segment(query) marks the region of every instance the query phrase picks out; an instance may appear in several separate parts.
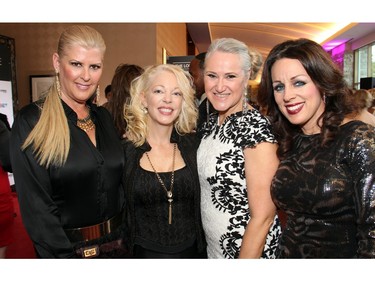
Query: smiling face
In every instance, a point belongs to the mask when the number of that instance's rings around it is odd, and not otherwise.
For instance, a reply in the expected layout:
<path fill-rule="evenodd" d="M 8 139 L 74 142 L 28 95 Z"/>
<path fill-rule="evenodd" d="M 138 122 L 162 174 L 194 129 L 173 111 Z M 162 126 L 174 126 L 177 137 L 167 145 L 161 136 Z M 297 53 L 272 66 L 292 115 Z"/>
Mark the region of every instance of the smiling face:
<path fill-rule="evenodd" d="M 150 126 L 155 126 L 159 125 L 166 126 L 173 126 L 174 122 L 178 117 L 181 111 L 183 98 L 182 93 L 178 85 L 177 80 L 175 75 L 169 71 L 161 70 L 155 74 L 149 88 L 146 92 L 142 93 L 142 105 L 148 109 L 148 117 L 149 115 L 148 124 Z"/>
<path fill-rule="evenodd" d="M 315 134 L 321 131 L 316 122 L 325 109 L 325 106 L 319 90 L 307 73 L 300 61 L 293 59 L 283 58 L 274 63 L 271 69 L 271 73 L 275 100 L 281 112 L 292 124 L 299 125 L 305 134 Z"/>
<path fill-rule="evenodd" d="M 247 85 L 247 78 L 242 68 L 242 64 L 239 55 L 230 53 L 225 53 L 220 51 L 216 51 L 206 58 L 206 62 L 204 80 L 205 90 L 207 97 L 215 109 L 219 112 L 220 120 L 223 121 L 228 116 L 234 113 L 242 110 L 242 103 Z"/>
<path fill-rule="evenodd" d="M 67 104 L 72 106 L 76 103 L 85 103 L 95 92 L 102 74 L 103 60 L 103 53 L 97 48 L 86 49 L 78 45 L 74 45 L 68 48 L 67 48 L 63 56 L 59 56 L 56 52 L 53 56 L 53 63 L 55 68 L 59 73 L 59 77 L 62 95 L 61 97 Z"/>

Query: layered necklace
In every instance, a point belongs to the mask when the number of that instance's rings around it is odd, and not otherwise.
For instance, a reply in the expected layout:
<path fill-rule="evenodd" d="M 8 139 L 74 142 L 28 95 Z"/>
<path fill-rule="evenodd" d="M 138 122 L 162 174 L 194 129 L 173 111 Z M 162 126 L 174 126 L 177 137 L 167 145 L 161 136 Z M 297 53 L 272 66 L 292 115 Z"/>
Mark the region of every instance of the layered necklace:
<path fill-rule="evenodd" d="M 92 120 L 90 112 L 90 108 L 91 107 L 87 106 L 88 111 L 88 115 L 85 118 L 81 119 L 77 118 L 77 126 L 82 129 L 82 130 L 86 132 L 91 130 L 95 128 L 95 125 L 93 121 Z"/>
<path fill-rule="evenodd" d="M 168 223 L 171 224 L 172 222 L 172 211 L 173 195 L 174 175 L 175 161 L 175 157 L 176 153 L 177 145 L 178 144 L 174 143 L 173 154 L 173 159 L 171 177 L 170 186 L 169 191 L 166 187 L 163 181 L 157 172 L 153 165 L 147 152 L 145 152 L 145 153 L 150 164 L 158 180 L 165 191 L 167 196 L 167 199 L 169 204 Z"/>

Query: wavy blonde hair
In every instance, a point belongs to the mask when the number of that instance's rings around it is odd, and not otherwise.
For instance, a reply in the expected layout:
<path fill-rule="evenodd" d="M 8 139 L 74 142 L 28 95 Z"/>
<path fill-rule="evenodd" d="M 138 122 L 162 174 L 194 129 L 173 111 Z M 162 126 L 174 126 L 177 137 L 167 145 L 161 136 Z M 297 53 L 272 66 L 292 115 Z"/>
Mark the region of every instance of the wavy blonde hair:
<path fill-rule="evenodd" d="M 68 156 L 70 148 L 70 133 L 68 125 L 68 121 L 65 114 L 60 97 L 61 95 L 59 87 L 58 74 L 56 74 L 55 80 L 52 86 L 47 92 L 43 101 L 38 101 L 41 105 L 41 114 L 39 120 L 26 139 L 21 148 L 24 150 L 28 147 L 31 146 L 39 164 L 48 168 L 51 165 L 60 167 L 64 165 Z M 60 58 L 66 55 L 66 50 L 73 46 L 80 46 L 89 49 L 96 48 L 102 51 L 103 57 L 106 49 L 105 43 L 100 33 L 91 27 L 83 25 L 73 25 L 64 30 L 59 39 L 57 52 Z"/>
<path fill-rule="evenodd" d="M 136 146 L 140 146 L 145 143 L 148 130 L 147 125 L 147 119 L 148 117 L 142 104 L 142 93 L 146 93 L 150 88 L 156 74 L 165 71 L 169 72 L 175 75 L 178 86 L 182 94 L 183 100 L 181 113 L 175 121 L 174 126 L 177 132 L 181 135 L 192 132 L 196 126 L 198 113 L 194 98 L 195 92 L 194 92 L 192 79 L 189 73 L 183 70 L 180 66 L 169 64 L 161 64 L 147 67 L 142 75 L 132 81 L 130 93 L 131 99 L 129 105 L 126 106 L 124 112 L 124 117 L 127 122 L 126 138 L 133 142 Z"/>

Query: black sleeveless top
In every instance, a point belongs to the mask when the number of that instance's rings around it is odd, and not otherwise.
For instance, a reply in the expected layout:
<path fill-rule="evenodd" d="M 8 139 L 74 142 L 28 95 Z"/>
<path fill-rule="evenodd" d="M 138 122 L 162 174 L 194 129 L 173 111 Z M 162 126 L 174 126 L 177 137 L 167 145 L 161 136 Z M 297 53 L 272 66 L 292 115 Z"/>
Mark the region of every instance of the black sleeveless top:
<path fill-rule="evenodd" d="M 136 225 L 135 244 L 142 246 L 144 248 L 167 253 L 174 253 L 179 252 L 191 246 L 196 241 L 194 214 L 194 184 L 186 166 L 183 168 L 175 171 L 175 180 L 173 190 L 172 217 L 172 223 L 168 224 L 169 207 L 166 192 L 158 180 L 154 172 L 148 171 L 142 169 L 138 170 L 139 183 L 134 190 L 135 218 Z M 158 173 L 169 191 L 170 188 L 171 176 L 171 172 Z"/>
<path fill-rule="evenodd" d="M 200 213 L 200 187 L 197 166 L 196 153 L 200 141 L 195 134 L 178 135 L 174 130 L 171 137 L 171 143 L 177 143 L 179 149 L 186 166 L 175 172 L 175 182 L 173 190 L 172 219 L 172 224 L 168 223 L 169 205 L 166 194 L 154 172 L 142 169 L 139 164 L 143 154 L 152 149 L 147 142 L 136 148 L 133 143 L 128 140 L 123 140 L 123 145 L 125 157 L 125 169 L 123 175 L 123 185 L 125 189 L 126 223 L 125 242 L 132 254 L 135 246 L 138 245 L 152 251 L 168 254 L 177 254 L 196 247 L 199 254 L 206 253 L 206 245 Z M 165 184 L 169 190 L 171 173 L 159 173 Z"/>

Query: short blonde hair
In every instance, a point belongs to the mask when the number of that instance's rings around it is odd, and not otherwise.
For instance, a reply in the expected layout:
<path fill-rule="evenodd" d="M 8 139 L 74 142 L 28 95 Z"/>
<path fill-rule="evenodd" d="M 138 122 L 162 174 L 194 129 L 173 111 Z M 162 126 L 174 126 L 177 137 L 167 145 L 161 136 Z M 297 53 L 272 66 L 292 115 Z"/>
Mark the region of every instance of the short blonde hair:
<path fill-rule="evenodd" d="M 358 105 L 360 109 L 367 109 L 371 107 L 373 102 L 373 97 L 369 91 L 365 89 L 359 89 L 354 92 L 354 97 L 355 101 Z"/>
<path fill-rule="evenodd" d="M 189 73 L 177 65 L 167 64 L 160 64 L 147 67 L 142 75 L 141 75 L 132 81 L 130 93 L 131 98 L 129 105 L 125 106 L 124 117 L 127 123 L 126 134 L 126 138 L 133 142 L 136 146 L 140 146 L 145 143 L 148 129 L 147 126 L 147 115 L 141 101 L 142 93 L 147 92 L 151 85 L 156 74 L 165 71 L 172 73 L 176 77 L 178 86 L 182 94 L 183 99 L 181 112 L 174 124 L 176 130 L 180 135 L 192 132 L 195 129 L 197 120 L 198 113 L 194 98 L 195 92 L 194 92 L 192 79 Z"/>
<path fill-rule="evenodd" d="M 372 96 L 373 101 L 372 102 L 372 107 L 375 107 L 375 88 L 370 89 L 368 90 L 369 92 Z"/>

